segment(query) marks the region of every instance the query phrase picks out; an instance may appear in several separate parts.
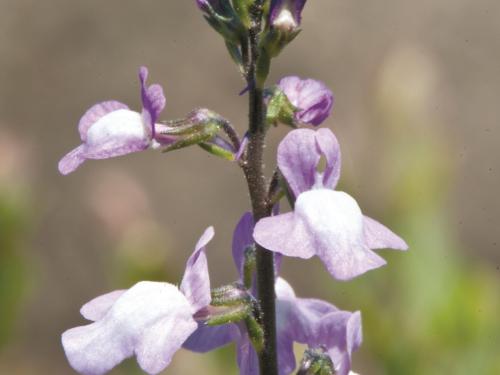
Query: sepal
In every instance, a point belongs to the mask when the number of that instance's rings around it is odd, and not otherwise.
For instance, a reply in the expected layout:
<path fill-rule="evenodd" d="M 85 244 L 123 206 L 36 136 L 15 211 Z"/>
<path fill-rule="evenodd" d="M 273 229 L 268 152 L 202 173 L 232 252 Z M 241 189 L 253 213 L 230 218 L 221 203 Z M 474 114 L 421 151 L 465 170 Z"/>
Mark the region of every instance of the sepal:
<path fill-rule="evenodd" d="M 250 28 L 251 24 L 250 9 L 254 2 L 253 0 L 233 0 L 233 6 L 236 13 L 238 15 L 241 22 L 247 29 Z"/>
<path fill-rule="evenodd" d="M 301 28 L 289 29 L 284 29 L 272 27 L 268 29 L 263 38 L 261 44 L 262 49 L 266 51 L 271 58 L 274 58 L 278 56 L 288 44 L 289 44 L 298 36 L 301 31 Z"/>
<path fill-rule="evenodd" d="M 228 40 L 226 40 L 226 47 L 231 58 L 239 68 L 241 74 L 244 74 L 245 72 L 241 51 L 238 44 Z"/>
<path fill-rule="evenodd" d="M 197 0 L 198 6 L 204 13 L 204 17 L 213 29 L 219 33 L 225 40 L 237 44 L 240 42 L 245 35 L 246 31 L 245 27 L 240 18 L 240 16 L 235 10 L 231 4 L 230 0 Z"/>
<path fill-rule="evenodd" d="M 259 303 L 247 288 L 239 283 L 229 284 L 212 290 L 211 295 L 211 304 L 197 312 L 193 317 L 199 322 L 211 326 L 217 326 L 234 323 L 244 323 L 249 336 L 249 338 L 257 352 L 261 351 L 264 345 L 264 333 L 262 327 L 262 315 Z"/>
<path fill-rule="evenodd" d="M 264 87 L 265 82 L 269 74 L 270 70 L 271 61 L 272 57 L 265 48 L 260 48 L 260 52 L 259 57 L 257 61 L 256 71 L 257 83 L 257 87 L 260 88 Z"/>
<path fill-rule="evenodd" d="M 336 374 L 335 368 L 332 360 L 326 351 L 322 348 L 318 348 L 314 349 L 308 349 L 304 352 L 304 356 L 301 362 L 299 370 L 296 375 L 332 375 Z"/>
<path fill-rule="evenodd" d="M 220 146 L 217 142 L 213 141 L 208 141 L 210 142 L 203 142 L 199 143 L 199 146 L 206 151 L 212 154 L 213 155 L 217 156 L 229 161 L 234 161 L 236 160 L 234 152 L 224 147 Z"/>
<path fill-rule="evenodd" d="M 244 254 L 243 277 L 243 281 L 246 288 L 250 289 L 252 286 L 253 276 L 256 269 L 256 247 L 254 243 L 245 249 Z"/>
<path fill-rule="evenodd" d="M 232 284 L 213 289 L 211 292 L 211 304 L 197 312 L 195 315 L 195 319 L 210 326 L 216 326 L 248 320 L 253 314 L 256 302 L 254 298 L 248 290 L 242 285 L 238 283 Z"/>
<path fill-rule="evenodd" d="M 292 104 L 289 99 L 284 92 L 277 87 L 276 87 L 270 91 L 270 98 L 268 101 L 267 107 L 266 120 L 268 125 L 277 125 L 278 123 L 282 123 L 290 126 L 296 129 L 297 125 L 295 114 L 300 110 Z"/>
<path fill-rule="evenodd" d="M 217 326 L 239 322 L 245 319 L 248 315 L 248 310 L 245 305 L 225 306 L 213 306 L 211 305 L 205 308 L 204 308 L 197 312 L 194 316 L 195 320 L 199 322 L 204 322 L 208 326 Z"/>
<path fill-rule="evenodd" d="M 214 306 L 229 306 L 247 304 L 251 301 L 253 297 L 250 294 L 245 288 L 244 286 L 238 283 L 223 286 L 212 290 L 211 294 L 212 300 L 211 304 Z"/>
<path fill-rule="evenodd" d="M 224 129 L 225 120 L 219 115 L 207 109 L 197 109 L 192 112 L 184 119 L 171 121 L 157 127 L 158 138 L 161 138 L 162 152 L 168 152 L 194 145 L 198 145 L 207 151 L 215 155 L 231 161 L 235 160 L 236 151 L 232 145 L 217 134 Z"/>

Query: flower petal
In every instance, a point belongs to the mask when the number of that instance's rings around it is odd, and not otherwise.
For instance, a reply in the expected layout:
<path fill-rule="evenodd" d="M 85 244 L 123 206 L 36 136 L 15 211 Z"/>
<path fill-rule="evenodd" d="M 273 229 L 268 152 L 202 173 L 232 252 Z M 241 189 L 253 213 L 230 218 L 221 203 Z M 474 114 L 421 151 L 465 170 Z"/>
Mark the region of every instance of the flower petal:
<path fill-rule="evenodd" d="M 363 225 L 364 235 L 365 241 L 368 247 L 372 249 L 382 249 L 387 248 L 399 250 L 407 250 L 408 246 L 405 241 L 394 233 L 389 229 L 380 223 L 373 219 L 366 216 L 364 216 L 363 221 Z"/>
<path fill-rule="evenodd" d="M 294 343 L 292 337 L 291 339 L 290 333 L 285 331 L 286 332 L 278 332 L 277 337 L 278 365 L 279 375 L 289 375 L 295 370 L 296 366 L 296 360 L 293 347 Z"/>
<path fill-rule="evenodd" d="M 238 330 L 237 326 L 231 324 L 219 326 L 210 326 L 200 323 L 197 329 L 188 339 L 183 345 L 183 348 L 194 352 L 203 353 L 213 350 L 226 345 L 233 341 L 238 334 L 234 332 Z"/>
<path fill-rule="evenodd" d="M 66 175 L 74 171 L 87 159 L 83 156 L 85 149 L 85 145 L 81 145 L 71 151 L 67 154 L 59 161 L 58 167 L 60 174 Z"/>
<path fill-rule="evenodd" d="M 240 375 L 259 375 L 259 360 L 256 352 L 251 343 L 247 332 L 245 328 L 240 327 L 240 335 L 236 342 L 237 348 L 237 361 L 240 372 Z"/>
<path fill-rule="evenodd" d="M 323 186 L 334 190 L 340 177 L 341 165 L 341 157 L 340 146 L 337 139 L 331 130 L 326 128 L 321 128 L 316 133 L 316 139 L 318 147 L 322 155 L 324 155 L 326 159 L 326 167 L 323 174 Z"/>
<path fill-rule="evenodd" d="M 296 361 L 293 348 L 294 334 L 292 325 L 295 324 L 292 317 L 294 309 L 294 305 L 296 301 L 295 294 L 292 287 L 282 278 L 276 278 L 275 289 L 277 300 L 276 306 L 277 324 L 277 341 L 278 355 L 279 375 L 287 375 L 293 372 L 296 366 Z"/>
<path fill-rule="evenodd" d="M 339 310 L 334 306 L 327 302 L 315 299 L 307 299 L 297 298 L 291 286 L 283 278 L 278 278 L 275 285 L 277 300 L 277 313 L 278 335 L 282 332 L 286 332 L 292 340 L 302 343 L 310 343 L 315 334 L 315 327 L 318 321 L 324 316 Z"/>
<path fill-rule="evenodd" d="M 278 165 L 281 172 L 285 178 L 291 190 L 296 197 L 301 193 L 311 189 L 315 183 L 317 168 L 321 155 L 318 149 L 315 136 L 316 132 L 310 129 L 297 129 L 290 132 L 281 142 L 278 148 Z"/>
<path fill-rule="evenodd" d="M 309 344 L 313 347 L 318 347 L 322 346 L 326 348 L 336 368 L 338 375 L 348 375 L 352 364 L 352 353 L 361 346 L 362 339 L 361 316 L 359 312 L 352 313 L 341 311 L 329 314 L 322 318 L 317 327 L 317 334 L 314 341 Z"/>
<path fill-rule="evenodd" d="M 183 294 L 174 286 L 168 283 L 152 282 L 140 282 L 122 294 L 104 316 L 99 320 L 89 325 L 71 329 L 63 333 L 62 342 L 69 361 L 73 368 L 83 374 L 102 374 L 108 371 L 122 361 L 136 353 L 141 366 L 146 371 L 152 374 L 159 372 L 169 364 L 173 355 L 196 328 L 197 324 L 192 317 L 191 306 Z"/>
<path fill-rule="evenodd" d="M 86 145 L 83 156 L 88 159 L 103 159 L 123 155 L 134 152 L 141 151 L 149 147 L 151 140 L 145 129 L 141 116 L 136 112 L 122 109 L 109 113 L 101 118 L 88 129 Z"/>
<path fill-rule="evenodd" d="M 195 250 L 188 260 L 180 289 L 192 306 L 194 312 L 210 304 L 211 300 L 210 284 L 207 258 L 205 253 L 206 245 L 210 242 L 214 235 L 214 228 L 209 226 L 205 231 L 196 245 Z"/>
<path fill-rule="evenodd" d="M 102 319 L 119 297 L 121 297 L 126 290 L 118 290 L 105 294 L 95 298 L 84 305 L 82 307 L 80 310 L 81 315 L 86 319 L 92 321 L 96 321 Z"/>
<path fill-rule="evenodd" d="M 232 249 L 233 259 L 241 280 L 243 277 L 243 270 L 245 258 L 245 250 L 256 242 L 253 237 L 254 226 L 255 226 L 252 213 L 246 212 L 240 219 L 234 231 Z M 274 256 L 275 273 L 276 277 L 279 275 L 282 261 L 282 255 L 276 252 Z M 273 215 L 277 215 L 279 211 L 279 206 L 276 204 L 273 210 Z"/>
<path fill-rule="evenodd" d="M 141 95 L 143 107 L 145 111 L 144 115 L 145 115 L 146 122 L 150 127 L 152 133 L 152 137 L 155 137 L 154 127 L 159 115 L 163 110 L 165 106 L 166 102 L 162 86 L 158 84 L 153 84 L 148 87 L 146 82 L 148 77 L 148 69 L 143 66 L 139 70 L 139 77 L 141 85 Z"/>
<path fill-rule="evenodd" d="M 297 220 L 295 213 L 287 213 L 276 216 L 268 217 L 260 220 L 256 225 L 254 231 L 254 237 L 255 241 L 265 248 L 271 251 L 280 253 L 287 256 L 299 257 L 304 259 L 308 259 L 315 255 L 316 244 L 315 239 L 311 234 L 308 227 L 304 225 L 304 220 Z"/>
<path fill-rule="evenodd" d="M 254 243 L 253 234 L 254 222 L 252 213 L 246 211 L 240 219 L 234 231 L 233 237 L 232 248 L 232 253 L 234 262 L 239 274 L 241 280 L 243 277 L 243 269 L 245 258 L 245 252 L 246 248 Z"/>
<path fill-rule="evenodd" d="M 100 119 L 109 113 L 122 109 L 129 110 L 128 106 L 120 102 L 116 101 L 107 101 L 96 104 L 86 111 L 86 112 L 82 117 L 79 122 L 78 128 L 80 135 L 82 141 L 85 142 L 87 139 L 87 133 L 88 129 Z"/>
<path fill-rule="evenodd" d="M 183 311 L 179 310 L 176 314 L 170 314 L 165 316 L 154 324 L 148 327 L 144 331 L 136 349 L 137 360 L 141 368 L 149 374 L 157 374 L 164 370 L 170 363 L 175 352 L 181 348 L 183 344 L 188 338 L 197 328 L 197 324 L 192 318 Z"/>
<path fill-rule="evenodd" d="M 308 250 L 317 254 L 326 266 L 328 270 L 336 279 L 347 280 L 362 274 L 367 271 L 384 265 L 385 261 L 367 247 L 364 240 L 363 225 L 363 216 L 357 202 L 346 193 L 325 189 L 316 189 L 301 194 L 295 203 L 294 218 L 295 228 L 300 228 L 304 243 L 313 248 Z M 281 240 L 286 244 L 290 240 Z"/>

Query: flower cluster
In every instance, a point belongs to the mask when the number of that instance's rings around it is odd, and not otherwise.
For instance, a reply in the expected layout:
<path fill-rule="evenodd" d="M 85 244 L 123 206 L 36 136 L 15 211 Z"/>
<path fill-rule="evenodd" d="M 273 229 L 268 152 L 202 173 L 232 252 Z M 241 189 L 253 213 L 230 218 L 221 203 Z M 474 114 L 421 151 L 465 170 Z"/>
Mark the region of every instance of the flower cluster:
<path fill-rule="evenodd" d="M 249 62 L 235 52 L 243 52 L 249 28 L 262 23 L 260 53 L 267 58 L 259 74 L 260 60 L 253 61 L 254 76 L 250 77 L 248 65 L 242 70 L 254 98 L 258 97 L 255 90 L 261 90 L 263 133 L 272 125 L 284 124 L 294 127 L 278 145 L 277 168 L 269 185 L 258 189 L 269 192 L 264 201 L 268 215 L 245 212 L 235 227 L 231 253 L 240 278 L 234 283 L 211 289 L 205 248 L 214 236 L 214 229 L 210 226 L 201 237 L 187 263 L 180 287 L 164 282 L 141 281 L 127 290 L 118 290 L 93 299 L 82 307 L 81 313 L 91 324 L 70 329 L 62 334 L 62 344 L 71 366 L 81 374 L 97 375 L 106 373 L 125 359 L 134 355 L 143 371 L 157 375 L 169 365 L 175 352 L 182 348 L 201 354 L 234 342 L 237 349 L 237 362 L 242 375 L 263 375 L 261 354 L 270 346 L 265 321 L 275 318 L 277 375 L 290 375 L 298 366 L 294 351 L 295 342 L 308 346 L 297 374 L 352 375 L 352 356 L 362 343 L 361 313 L 344 311 L 325 301 L 297 297 L 291 285 L 279 276 L 282 258 L 289 257 L 308 259 L 317 255 L 335 280 L 347 281 L 387 263 L 373 250 L 386 248 L 406 250 L 407 244 L 384 225 L 363 214 L 356 200 L 347 193 L 335 189 L 340 178 L 341 156 L 338 140 L 329 128 L 318 128 L 331 114 L 334 102 L 333 94 L 323 82 L 291 76 L 282 78 L 273 88 L 259 88 L 267 76 L 265 66 L 298 32 L 306 0 L 275 0 L 264 2 L 260 22 L 247 22 L 259 12 L 251 7 L 255 0 L 196 0 L 209 24 L 224 37 L 234 60 L 241 65 Z M 58 168 L 63 175 L 73 172 L 87 159 L 104 159 L 148 149 L 168 151 L 193 145 L 239 164 L 249 179 L 255 148 L 250 131 L 242 140 L 227 119 L 207 109 L 196 109 L 183 119 L 157 122 L 166 102 L 162 87 L 158 84 L 146 85 L 148 70 L 143 66 L 139 71 L 142 111 L 136 113 L 118 101 L 107 101 L 94 105 L 82 117 L 78 126 L 82 144 L 62 158 Z M 269 290 L 275 304 L 275 317 L 264 311 L 261 292 L 259 258 L 262 254 L 271 255 Z M 292 211 L 279 213 L 279 201 L 286 196 Z"/>

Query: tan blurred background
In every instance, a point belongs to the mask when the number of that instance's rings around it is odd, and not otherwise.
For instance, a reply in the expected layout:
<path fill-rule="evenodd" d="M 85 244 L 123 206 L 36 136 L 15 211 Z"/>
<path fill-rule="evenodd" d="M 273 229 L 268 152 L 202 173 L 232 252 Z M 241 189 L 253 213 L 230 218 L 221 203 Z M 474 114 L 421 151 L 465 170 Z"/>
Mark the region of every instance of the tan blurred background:
<path fill-rule="evenodd" d="M 211 108 L 234 122 L 241 133 L 245 130 L 246 99 L 237 95 L 244 85 L 218 37 L 206 24 L 192 0 L 150 0 L 64 1 L 0 0 L 0 374 L 71 374 L 59 343 L 61 331 L 84 322 L 77 313 L 82 303 L 109 290 L 128 287 L 145 278 L 179 282 L 186 259 L 204 228 L 214 224 L 217 234 L 208 251 L 214 286 L 235 279 L 229 252 L 233 226 L 249 204 L 242 174 L 235 165 L 212 157 L 195 147 L 166 155 L 151 151 L 88 164 L 66 178 L 58 174 L 57 161 L 79 142 L 76 125 L 83 112 L 95 102 L 113 98 L 140 109 L 137 70 L 140 65 L 148 65 L 152 82 L 162 83 L 168 102 L 162 119 L 175 119 L 200 106 Z M 346 310 L 363 310 L 365 343 L 355 358 L 355 370 L 365 375 L 500 374 L 500 252 L 500 135 L 498 95 L 500 88 L 500 2 L 492 0 L 386 1 L 310 0 L 304 12 L 302 35 L 274 62 L 270 82 L 290 74 L 322 79 L 336 94 L 335 112 L 328 123 L 340 140 L 344 157 L 341 187 L 355 196 L 366 213 L 387 223 L 407 239 L 412 249 L 408 254 L 383 252 L 390 265 L 347 284 L 334 283 L 318 261 L 285 260 L 284 275 L 302 296 L 326 298 Z M 235 373 L 231 347 L 208 356 L 180 352 L 165 374 Z M 270 131 L 267 170 L 272 171 L 275 147 L 287 130 L 283 127 Z M 137 374 L 132 360 L 112 373 Z"/>

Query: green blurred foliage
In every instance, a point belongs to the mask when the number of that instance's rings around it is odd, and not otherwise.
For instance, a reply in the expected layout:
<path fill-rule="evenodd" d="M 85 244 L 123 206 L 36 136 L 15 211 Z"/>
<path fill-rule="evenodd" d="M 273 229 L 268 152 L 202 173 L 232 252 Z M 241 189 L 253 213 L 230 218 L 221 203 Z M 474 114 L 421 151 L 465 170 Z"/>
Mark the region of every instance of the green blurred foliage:
<path fill-rule="evenodd" d="M 383 148 L 378 150 L 378 164 L 382 167 L 374 172 L 384 190 L 378 191 L 386 205 L 382 205 L 379 218 L 408 242 L 410 249 L 407 253 L 383 252 L 389 266 L 368 274 L 348 284 L 333 287 L 337 303 L 359 308 L 362 312 L 365 338 L 361 355 L 355 359 L 355 369 L 361 366 L 366 374 L 439 375 L 443 374 L 468 375 L 472 374 L 491 375 L 500 373 L 499 339 L 500 335 L 500 288 L 498 267 L 492 266 L 477 258 L 469 258 L 459 242 L 456 227 L 462 223 L 451 223 L 449 192 L 455 180 L 454 165 L 451 161 L 449 138 L 440 133 L 439 119 L 429 116 L 428 107 L 433 86 L 431 77 L 434 72 L 421 71 L 432 68 L 428 61 L 418 61 L 412 52 L 404 53 L 388 64 L 392 70 L 382 78 L 375 103 L 377 131 L 384 135 Z M 419 93 L 408 96 L 408 88 L 401 87 L 409 80 L 427 81 L 429 87 L 421 86 Z M 360 365 L 360 356 L 366 360 L 364 366 Z"/>
<path fill-rule="evenodd" d="M 10 193 L 0 191 L 0 350 L 4 347 L 12 336 L 14 329 L 16 319 L 20 310 L 26 288 L 26 276 L 27 272 L 24 258 L 21 251 L 25 237 L 27 225 L 26 218 L 26 213 L 22 204 Z"/>

